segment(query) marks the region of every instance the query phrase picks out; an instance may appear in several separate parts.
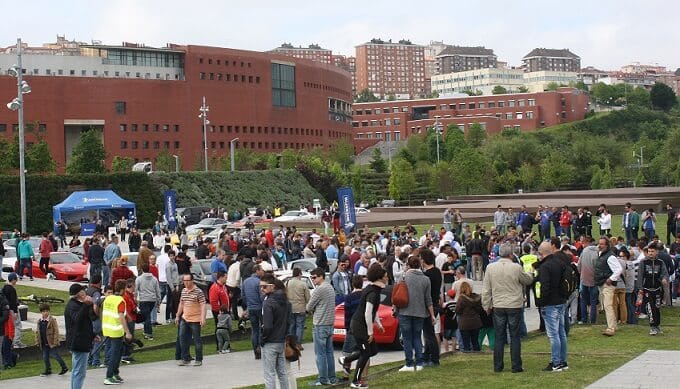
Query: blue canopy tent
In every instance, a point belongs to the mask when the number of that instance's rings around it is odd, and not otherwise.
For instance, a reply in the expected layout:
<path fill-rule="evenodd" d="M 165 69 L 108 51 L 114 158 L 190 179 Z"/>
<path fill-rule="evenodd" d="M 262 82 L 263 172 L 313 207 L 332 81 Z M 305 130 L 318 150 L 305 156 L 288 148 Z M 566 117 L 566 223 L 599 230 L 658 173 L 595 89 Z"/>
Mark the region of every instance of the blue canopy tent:
<path fill-rule="evenodd" d="M 72 216 L 78 215 L 75 220 L 66 221 L 68 225 L 83 219 L 82 215 L 89 213 L 96 213 L 96 220 L 88 220 L 94 222 L 100 218 L 100 211 L 109 211 L 113 214 L 126 216 L 130 214 L 135 215 L 136 211 L 135 204 L 123 199 L 114 192 L 109 190 L 98 190 L 94 191 L 80 191 L 74 192 L 63 201 L 53 207 L 53 219 L 55 227 L 58 221 L 66 218 L 69 214 Z"/>

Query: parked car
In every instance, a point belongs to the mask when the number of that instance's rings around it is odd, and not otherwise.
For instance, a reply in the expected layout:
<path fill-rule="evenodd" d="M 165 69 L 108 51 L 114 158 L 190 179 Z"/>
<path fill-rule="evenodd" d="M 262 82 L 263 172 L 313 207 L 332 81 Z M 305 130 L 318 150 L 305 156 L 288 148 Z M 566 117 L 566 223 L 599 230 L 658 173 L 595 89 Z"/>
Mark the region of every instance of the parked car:
<path fill-rule="evenodd" d="M 240 228 L 244 227 L 246 223 L 251 222 L 256 225 L 259 224 L 268 223 L 272 221 L 272 219 L 268 219 L 262 216 L 256 216 L 252 215 L 254 216 L 248 216 L 244 217 L 241 219 L 232 223 L 232 227 Z"/>
<path fill-rule="evenodd" d="M 55 279 L 63 281 L 80 282 L 88 280 L 88 264 L 75 254 L 67 251 L 61 251 L 59 252 L 51 252 L 50 257 L 49 272 L 52 276 Z M 32 264 L 33 277 L 38 278 L 47 278 L 47 275 L 39 268 L 39 258 L 31 262 Z"/>
<path fill-rule="evenodd" d="M 186 225 L 194 224 L 199 222 L 203 213 L 210 210 L 210 207 L 200 206 L 195 207 L 176 208 L 176 214 L 184 217 Z"/>
<path fill-rule="evenodd" d="M 288 282 L 292 277 L 292 270 L 282 270 L 276 271 L 273 274 L 287 286 Z M 301 279 L 307 286 L 310 290 L 310 293 L 313 293 L 317 286 L 312 282 L 309 272 L 303 271 Z"/>
<path fill-rule="evenodd" d="M 220 226 L 202 226 L 202 227 L 188 231 L 187 229 L 187 234 L 188 242 L 190 246 L 194 246 L 196 244 L 196 240 L 200 237 L 206 236 L 218 228 Z"/>
<path fill-rule="evenodd" d="M 392 315 L 392 304 L 391 300 L 392 286 L 388 285 L 381 291 L 380 300 L 380 305 L 377 313 L 384 328 L 385 332 L 380 332 L 374 324 L 374 337 L 377 344 L 382 344 L 389 345 L 396 349 L 401 349 L 403 344 L 401 335 L 399 329 L 398 319 Z M 333 343 L 344 343 L 346 332 L 344 316 L 344 302 L 336 306 L 335 311 L 333 338 Z"/>
<path fill-rule="evenodd" d="M 16 252 L 16 248 L 8 246 L 4 246 L 5 250 L 5 254 L 2 261 L 2 270 L 5 272 L 11 272 L 15 271 L 15 268 L 17 263 Z"/>
<path fill-rule="evenodd" d="M 271 221 L 276 222 L 283 222 L 304 221 L 309 221 L 318 220 L 319 216 L 315 214 L 309 212 L 305 210 L 296 210 L 292 211 L 289 211 Z"/>
<path fill-rule="evenodd" d="M 370 212 L 370 210 L 366 208 L 362 207 L 355 207 L 355 213 L 358 215 L 369 214 Z"/>
<path fill-rule="evenodd" d="M 137 261 L 139 253 L 137 252 L 130 252 L 126 253 L 123 253 L 122 256 L 127 258 L 128 259 L 127 264 L 128 268 L 136 275 L 134 276 L 138 276 L 137 263 Z"/>
<path fill-rule="evenodd" d="M 316 259 L 312 258 L 304 258 L 297 260 L 287 262 L 286 266 L 287 270 L 291 270 L 295 268 L 300 268 L 304 272 L 309 272 L 317 267 L 316 264 Z M 331 274 L 336 271 L 338 258 L 328 258 L 329 268 L 330 272 L 327 274 Z"/>
<path fill-rule="evenodd" d="M 193 262 L 190 270 L 193 275 L 194 279 L 194 283 L 204 292 L 206 299 L 208 299 L 209 289 L 212 282 L 211 264 L 212 260 L 208 259 L 204 259 Z"/>

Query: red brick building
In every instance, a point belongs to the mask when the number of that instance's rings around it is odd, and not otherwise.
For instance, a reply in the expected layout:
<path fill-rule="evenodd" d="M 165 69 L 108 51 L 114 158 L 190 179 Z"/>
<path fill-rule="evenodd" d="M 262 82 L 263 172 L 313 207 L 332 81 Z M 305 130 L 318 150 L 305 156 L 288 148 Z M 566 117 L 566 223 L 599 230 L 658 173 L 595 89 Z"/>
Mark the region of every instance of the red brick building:
<path fill-rule="evenodd" d="M 352 127 L 353 127 L 355 148 L 358 152 L 380 141 L 396 141 L 403 140 L 414 134 L 424 133 L 435 124 L 435 116 L 439 116 L 439 121 L 445 130 L 451 124 L 465 132 L 473 123 L 479 123 L 490 135 L 498 133 L 506 129 L 516 129 L 522 131 L 527 131 L 583 119 L 588 108 L 588 97 L 581 90 L 570 88 L 561 88 L 557 91 L 549 92 L 478 96 L 397 101 L 386 101 L 371 103 L 354 103 Z"/>
<path fill-rule="evenodd" d="M 39 68 L 44 61 L 65 60 L 54 56 L 24 57 L 25 78 L 31 85 L 32 93 L 25 96 L 25 122 L 40 124 L 25 134 L 28 147 L 40 136 L 47 140 L 53 157 L 62 171 L 82 131 L 91 128 L 99 130 L 108 153 L 107 167 L 114 156 L 128 156 L 137 161 L 153 160 L 163 148 L 180 157 L 184 168 L 190 168 L 201 157 L 203 150 L 202 120 L 198 117 L 203 95 L 210 109 L 207 139 L 209 156 L 227 156 L 231 139 L 238 138 L 237 149 L 261 152 L 275 152 L 288 149 L 328 148 L 342 138 L 351 139 L 351 77 L 347 72 L 332 65 L 267 53 L 203 46 L 171 46 L 166 49 L 138 47 L 94 45 L 87 47 L 99 70 L 78 69 L 85 57 L 75 56 L 65 59 L 77 64 L 71 68 L 45 70 Z M 17 113 L 4 108 L 0 110 L 0 136 L 12 139 L 16 131 Z M 2 69 L 0 77 L 0 101 L 9 102 L 16 96 L 16 80 Z M 140 73 L 138 69 L 146 63 L 161 66 L 169 55 L 176 67 L 164 77 L 161 73 Z M 134 62 L 137 72 L 127 71 Z"/>
<path fill-rule="evenodd" d="M 332 51 L 328 49 L 324 49 L 316 44 L 312 44 L 307 47 L 295 47 L 289 43 L 283 43 L 280 47 L 270 50 L 270 53 L 279 54 L 302 59 L 308 59 L 327 64 L 332 64 Z"/>
<path fill-rule="evenodd" d="M 401 40 L 395 43 L 378 39 L 373 39 L 369 42 L 356 46 L 356 86 L 357 94 L 366 88 L 378 96 L 386 97 L 392 94 L 399 98 L 417 98 L 425 95 L 427 88 L 425 84 L 425 67 L 424 46 L 414 44 L 407 40 Z"/>

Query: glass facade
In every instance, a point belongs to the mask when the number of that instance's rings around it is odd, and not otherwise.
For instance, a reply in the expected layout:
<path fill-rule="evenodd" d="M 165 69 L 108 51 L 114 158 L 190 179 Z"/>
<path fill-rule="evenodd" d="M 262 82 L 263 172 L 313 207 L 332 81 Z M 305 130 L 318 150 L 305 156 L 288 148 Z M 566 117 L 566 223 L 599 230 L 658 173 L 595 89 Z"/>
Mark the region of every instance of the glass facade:
<path fill-rule="evenodd" d="M 178 53 L 168 53 L 152 51 L 131 50 L 119 49 L 107 49 L 106 53 L 102 53 L 104 57 L 103 64 L 134 66 L 164 67 L 173 68 L 182 68 L 182 54 Z"/>
<path fill-rule="evenodd" d="M 272 63 L 272 106 L 292 107 L 296 107 L 295 80 L 295 66 L 276 63 Z"/>

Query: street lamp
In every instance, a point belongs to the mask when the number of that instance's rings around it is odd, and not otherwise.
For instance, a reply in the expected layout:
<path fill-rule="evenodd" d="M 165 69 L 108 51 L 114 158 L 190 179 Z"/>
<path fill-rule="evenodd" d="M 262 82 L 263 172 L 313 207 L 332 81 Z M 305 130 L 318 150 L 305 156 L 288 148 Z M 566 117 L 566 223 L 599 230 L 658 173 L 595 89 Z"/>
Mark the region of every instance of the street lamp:
<path fill-rule="evenodd" d="M 203 95 L 202 105 L 199 109 L 200 113 L 198 117 L 202 119 L 203 125 L 203 131 L 204 153 L 204 163 L 205 171 L 208 172 L 208 160 L 207 153 L 208 155 L 207 134 L 207 126 L 209 122 L 207 118 L 207 113 L 209 112 L 209 108 L 206 104 L 206 99 Z"/>
<path fill-rule="evenodd" d="M 233 139 L 230 142 L 230 151 L 231 167 L 231 171 L 234 172 L 235 170 L 235 144 L 239 139 L 238 137 Z"/>
<path fill-rule="evenodd" d="M 392 147 L 388 147 L 388 165 L 390 168 L 391 169 L 391 156 L 392 151 L 395 151 L 396 149 Z"/>
<path fill-rule="evenodd" d="M 27 232 L 26 221 L 26 196 L 25 169 L 24 124 L 24 102 L 23 95 L 32 92 L 28 83 L 22 79 L 22 67 L 21 52 L 22 46 L 20 37 L 17 40 L 17 64 L 8 70 L 9 74 L 17 78 L 17 97 L 7 104 L 8 108 L 13 111 L 18 111 L 19 152 L 20 197 L 21 221 L 21 232 Z"/>
<path fill-rule="evenodd" d="M 441 116 L 437 115 L 434 116 L 435 120 L 434 127 L 436 137 L 437 157 L 437 163 L 441 162 L 440 161 L 440 154 L 439 137 L 442 131 L 442 126 L 439 121 L 439 120 Z"/>
<path fill-rule="evenodd" d="M 179 156 L 173 154 L 173 156 L 175 160 L 175 172 L 178 173 L 179 173 L 180 169 L 180 165 Z"/>

